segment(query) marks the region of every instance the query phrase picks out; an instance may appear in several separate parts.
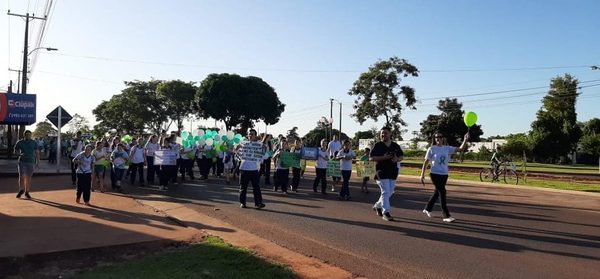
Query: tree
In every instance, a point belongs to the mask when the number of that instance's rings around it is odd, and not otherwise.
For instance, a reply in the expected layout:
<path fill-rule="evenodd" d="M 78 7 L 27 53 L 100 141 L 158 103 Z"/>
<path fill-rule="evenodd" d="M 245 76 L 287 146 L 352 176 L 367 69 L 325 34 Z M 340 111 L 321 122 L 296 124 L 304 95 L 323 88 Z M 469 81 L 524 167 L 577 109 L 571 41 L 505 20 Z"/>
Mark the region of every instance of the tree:
<path fill-rule="evenodd" d="M 88 133 L 91 131 L 89 121 L 84 117 L 78 114 L 74 114 L 71 119 L 66 126 L 67 134 L 73 135 L 77 133 L 76 132 L 80 131 L 83 133 Z"/>
<path fill-rule="evenodd" d="M 581 144 L 582 151 L 586 153 L 594 156 L 598 156 L 599 169 L 600 171 L 600 119 L 594 118 L 586 122 L 582 130 L 583 134 L 580 144 Z"/>
<path fill-rule="evenodd" d="M 288 130 L 286 135 L 286 139 L 290 140 L 290 141 L 300 137 L 299 136 L 297 132 L 298 128 L 299 127 L 293 127 L 292 129 Z"/>
<path fill-rule="evenodd" d="M 552 78 L 549 93 L 542 99 L 542 106 L 538 112 L 536 120 L 531 124 L 532 130 L 530 134 L 532 141 L 533 151 L 536 157 L 552 162 L 560 158 L 564 158 L 567 154 L 575 149 L 581 136 L 581 129 L 577 124 L 576 120 L 577 116 L 575 109 L 577 94 L 578 80 L 568 74 L 563 77 Z"/>
<path fill-rule="evenodd" d="M 50 133 L 56 133 L 57 131 L 48 120 L 44 120 L 44 122 L 41 122 L 37 123 L 36 127 L 32 133 L 32 137 L 35 138 L 43 138 L 47 137 Z"/>
<path fill-rule="evenodd" d="M 517 157 L 518 156 L 522 156 L 524 153 L 529 156 L 532 154 L 532 149 L 530 139 L 525 133 L 519 133 L 517 134 L 511 134 L 506 137 L 507 141 L 506 143 L 502 145 L 502 153 L 503 153 Z"/>
<path fill-rule="evenodd" d="M 183 119 L 193 113 L 193 108 L 192 104 L 195 96 L 196 88 L 193 82 L 188 82 L 188 83 L 178 80 L 169 81 L 160 83 L 156 88 L 156 94 L 159 101 L 163 104 L 163 108 L 166 114 L 171 120 L 175 121 L 178 127 L 183 125 Z"/>
<path fill-rule="evenodd" d="M 410 76 L 417 77 L 419 72 L 417 68 L 405 60 L 396 57 L 392 57 L 387 60 L 380 60 L 370 67 L 368 71 L 361 74 L 358 80 L 354 82 L 353 87 L 349 90 L 348 94 L 357 97 L 353 106 L 356 112 L 351 115 L 362 125 L 367 119 L 372 119 L 377 122 L 379 117 L 384 117 L 386 125 L 393 128 L 393 138 L 400 138 L 400 125 L 406 125 L 405 121 L 400 117 L 404 106 L 399 102 L 402 97 L 405 101 L 405 106 L 411 109 L 415 109 L 415 91 L 411 86 L 400 86 L 401 78 Z"/>
<path fill-rule="evenodd" d="M 320 145 L 320 141 L 323 139 L 327 140 L 326 136 L 327 130 L 316 127 L 310 131 L 303 137 L 305 146 L 314 147 L 319 147 Z M 341 137 L 340 140 L 342 141 L 348 139 L 349 139 L 348 135 L 344 133 L 341 133 Z M 333 133 L 334 135 L 338 135 L 339 134 L 339 130 L 335 129 L 333 129 Z"/>
<path fill-rule="evenodd" d="M 112 129 L 123 130 L 136 133 L 144 133 L 147 129 L 155 133 L 159 133 L 165 121 L 168 121 L 168 116 L 165 107 L 165 102 L 160 99 L 156 92 L 157 87 L 163 81 L 153 79 L 149 81 L 139 81 L 125 82 L 126 88 L 121 91 L 121 94 L 113 95 L 110 100 L 101 102 L 92 112 L 95 116 L 98 123 L 94 127 L 95 132 L 102 134 Z M 164 129 L 168 129 L 167 125 Z"/>
<path fill-rule="evenodd" d="M 359 146 L 359 140 L 362 139 L 375 139 L 375 141 L 378 137 L 378 132 L 376 128 L 371 128 L 370 130 L 362 131 L 357 131 L 352 139 L 352 144 L 353 148 L 358 148 Z"/>
<path fill-rule="evenodd" d="M 434 134 L 438 132 L 443 134 L 446 138 L 449 145 L 456 146 L 460 144 L 464 135 L 468 130 L 470 137 L 470 141 L 477 142 L 483 134 L 483 132 L 480 125 L 475 125 L 469 128 L 464 124 L 463 118 L 464 112 L 462 109 L 462 103 L 459 103 L 456 98 L 453 99 L 447 98 L 443 100 L 440 100 L 437 107 L 441 112 L 439 115 L 430 115 L 421 123 L 421 128 L 420 132 L 424 139 L 431 142 Z"/>
<path fill-rule="evenodd" d="M 210 74 L 207 78 L 203 80 L 198 89 L 195 96 L 195 108 L 199 110 L 198 115 L 205 118 L 210 117 L 225 122 L 227 131 L 236 128 L 244 132 L 248 129 L 254 126 L 254 121 L 261 120 L 268 125 L 272 125 L 278 122 L 281 115 L 285 108 L 285 105 L 281 103 L 274 89 L 260 78 L 251 76 L 247 77 L 242 77 L 238 75 L 225 73 L 221 74 Z"/>

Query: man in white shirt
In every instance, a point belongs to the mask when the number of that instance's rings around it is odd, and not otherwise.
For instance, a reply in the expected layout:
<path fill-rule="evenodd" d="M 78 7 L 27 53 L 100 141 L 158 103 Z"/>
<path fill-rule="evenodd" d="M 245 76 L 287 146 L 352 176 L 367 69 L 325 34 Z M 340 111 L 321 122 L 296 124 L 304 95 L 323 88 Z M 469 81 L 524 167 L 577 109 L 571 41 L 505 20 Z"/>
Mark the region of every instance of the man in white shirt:
<path fill-rule="evenodd" d="M 73 186 L 76 186 L 77 178 L 76 169 L 77 171 L 77 164 L 74 160 L 75 157 L 82 152 L 84 148 L 84 144 L 83 140 L 81 136 L 82 135 L 81 131 L 77 131 L 79 132 L 76 132 L 76 136 L 71 142 L 71 146 L 72 148 L 70 156 L 72 181 Z"/>
<path fill-rule="evenodd" d="M 338 152 L 342 149 L 342 145 L 337 136 L 333 135 L 332 139 L 329 143 L 328 146 L 327 151 L 329 155 L 330 159 L 335 159 L 337 155 Z M 332 187 L 331 191 L 334 192 L 335 190 L 335 185 L 339 182 L 340 178 L 338 177 L 332 177 L 334 182 L 332 185 Z"/>
<path fill-rule="evenodd" d="M 241 158 L 240 169 L 241 174 L 240 177 L 240 192 L 239 199 L 241 208 L 246 208 L 246 202 L 247 188 L 249 183 L 252 183 L 255 206 L 259 209 L 266 207 L 262 200 L 262 196 L 259 181 L 259 170 L 260 164 L 264 157 L 265 151 L 266 153 L 265 147 L 258 139 L 256 130 L 250 129 L 248 136 L 248 140 L 241 142 L 239 146 L 236 149 Z"/>

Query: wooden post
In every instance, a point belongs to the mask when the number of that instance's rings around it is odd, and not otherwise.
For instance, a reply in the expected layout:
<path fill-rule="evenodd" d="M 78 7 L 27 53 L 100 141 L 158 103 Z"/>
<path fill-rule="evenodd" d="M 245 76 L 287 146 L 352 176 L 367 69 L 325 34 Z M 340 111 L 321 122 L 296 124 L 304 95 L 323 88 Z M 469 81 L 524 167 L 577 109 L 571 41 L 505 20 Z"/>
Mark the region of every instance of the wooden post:
<path fill-rule="evenodd" d="M 527 182 L 527 160 L 526 153 L 527 152 L 523 151 L 523 178 L 524 182 Z"/>

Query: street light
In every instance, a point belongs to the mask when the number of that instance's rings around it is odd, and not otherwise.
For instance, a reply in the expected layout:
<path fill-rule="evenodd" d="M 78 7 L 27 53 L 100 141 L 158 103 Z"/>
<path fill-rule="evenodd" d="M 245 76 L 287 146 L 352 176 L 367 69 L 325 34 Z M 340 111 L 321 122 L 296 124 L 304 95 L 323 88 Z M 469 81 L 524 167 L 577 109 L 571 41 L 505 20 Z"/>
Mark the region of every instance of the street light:
<path fill-rule="evenodd" d="M 330 119 L 333 119 L 333 101 L 337 102 L 338 103 L 340 107 L 339 108 L 339 134 L 338 138 L 339 138 L 341 142 L 342 119 L 342 102 L 341 102 L 338 100 L 331 98 L 330 99 Z M 331 126 L 331 137 L 333 134 L 333 128 L 332 123 L 333 121 L 330 122 Z"/>
<path fill-rule="evenodd" d="M 32 54 L 35 51 L 41 49 L 46 49 L 48 51 L 55 51 L 59 50 L 57 48 L 47 47 L 38 47 L 32 50 L 28 53 L 28 56 Z"/>

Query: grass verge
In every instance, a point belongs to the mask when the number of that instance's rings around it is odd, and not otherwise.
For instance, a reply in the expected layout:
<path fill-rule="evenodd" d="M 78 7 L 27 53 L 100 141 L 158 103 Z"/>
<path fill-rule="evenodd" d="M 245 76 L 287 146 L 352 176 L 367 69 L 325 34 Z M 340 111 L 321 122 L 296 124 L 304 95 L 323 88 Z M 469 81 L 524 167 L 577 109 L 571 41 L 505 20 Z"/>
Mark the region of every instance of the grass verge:
<path fill-rule="evenodd" d="M 164 252 L 123 263 L 94 269 L 78 275 L 73 278 L 125 278 L 129 279 L 138 278 L 261 278 L 294 278 L 295 276 L 291 269 L 283 265 L 269 262 L 255 255 L 252 251 L 235 247 L 216 237 L 206 237 L 202 242 L 172 251 Z"/>

